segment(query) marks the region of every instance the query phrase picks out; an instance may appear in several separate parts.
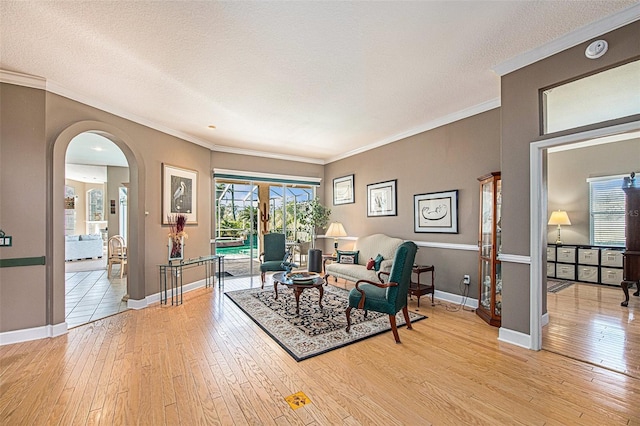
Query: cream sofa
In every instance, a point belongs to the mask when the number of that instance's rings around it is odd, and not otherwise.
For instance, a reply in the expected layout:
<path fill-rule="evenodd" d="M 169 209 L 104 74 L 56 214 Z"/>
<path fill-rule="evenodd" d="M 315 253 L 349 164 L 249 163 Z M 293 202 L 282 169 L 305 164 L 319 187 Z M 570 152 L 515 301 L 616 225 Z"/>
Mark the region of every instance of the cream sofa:
<path fill-rule="evenodd" d="M 94 258 L 99 258 L 103 256 L 103 240 L 100 234 L 94 235 L 69 235 L 65 236 L 65 261 Z"/>
<path fill-rule="evenodd" d="M 382 255 L 383 259 L 380 265 L 380 271 L 390 271 L 397 248 L 405 241 L 382 234 L 375 234 L 367 236 L 358 238 L 354 246 L 353 251 L 358 251 L 358 259 L 357 264 L 346 264 L 335 261 L 333 263 L 326 265 L 325 275 L 325 279 L 331 276 L 349 281 L 355 282 L 362 279 L 379 282 L 377 275 L 379 271 L 372 269 L 370 270 L 366 269 L 366 265 L 370 258 L 375 259 L 379 254 Z"/>

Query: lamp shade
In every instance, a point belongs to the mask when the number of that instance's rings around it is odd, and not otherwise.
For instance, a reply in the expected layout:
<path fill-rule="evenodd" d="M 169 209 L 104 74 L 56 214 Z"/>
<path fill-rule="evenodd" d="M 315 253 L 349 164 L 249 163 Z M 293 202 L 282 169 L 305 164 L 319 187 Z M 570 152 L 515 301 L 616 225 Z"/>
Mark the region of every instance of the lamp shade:
<path fill-rule="evenodd" d="M 566 211 L 559 210 L 552 212 L 552 213 L 548 222 L 548 225 L 571 225 L 568 215 Z"/>
<path fill-rule="evenodd" d="M 333 237 L 335 238 L 340 237 L 344 237 L 348 236 L 341 222 L 334 222 L 332 223 L 331 223 L 325 234 L 326 237 Z"/>

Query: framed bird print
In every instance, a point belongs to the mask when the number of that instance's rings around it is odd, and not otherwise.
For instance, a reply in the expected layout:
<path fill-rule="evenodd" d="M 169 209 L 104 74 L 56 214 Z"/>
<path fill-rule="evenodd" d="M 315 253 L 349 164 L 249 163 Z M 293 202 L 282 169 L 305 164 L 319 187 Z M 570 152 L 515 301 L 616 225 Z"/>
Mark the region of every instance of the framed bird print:
<path fill-rule="evenodd" d="M 197 224 L 197 185 L 198 173 L 197 171 L 162 163 L 162 225 L 169 225 L 169 218 L 179 214 L 184 214 L 187 219 L 187 224 Z"/>

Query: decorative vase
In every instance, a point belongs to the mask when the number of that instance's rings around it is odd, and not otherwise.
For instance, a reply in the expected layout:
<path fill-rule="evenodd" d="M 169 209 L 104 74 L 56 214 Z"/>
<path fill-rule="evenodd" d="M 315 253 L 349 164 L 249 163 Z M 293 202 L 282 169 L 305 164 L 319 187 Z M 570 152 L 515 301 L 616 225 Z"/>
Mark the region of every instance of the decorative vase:
<path fill-rule="evenodd" d="M 184 257 L 184 235 L 179 237 L 168 237 L 168 261 L 178 260 L 182 260 Z"/>

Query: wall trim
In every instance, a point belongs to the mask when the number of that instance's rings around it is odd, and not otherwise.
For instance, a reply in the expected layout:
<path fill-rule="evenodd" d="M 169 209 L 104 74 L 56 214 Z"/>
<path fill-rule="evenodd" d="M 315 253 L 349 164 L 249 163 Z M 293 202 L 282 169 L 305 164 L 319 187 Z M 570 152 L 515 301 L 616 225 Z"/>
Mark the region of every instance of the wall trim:
<path fill-rule="evenodd" d="M 550 318 L 548 312 L 544 314 L 543 314 L 541 318 L 541 323 L 542 327 L 543 327 L 549 324 Z"/>
<path fill-rule="evenodd" d="M 423 247 L 445 249 L 458 250 L 473 251 L 478 252 L 478 246 L 474 244 L 467 244 L 445 243 L 436 242 L 418 241 L 413 242 L 419 247 Z"/>
<path fill-rule="evenodd" d="M 531 256 L 518 255 L 506 254 L 502 253 L 498 255 L 498 259 L 502 262 L 514 263 L 529 264 L 531 263 Z"/>
<path fill-rule="evenodd" d="M 620 11 L 620 12 L 606 17 L 571 32 L 544 45 L 521 54 L 493 67 L 493 71 L 499 76 L 505 75 L 575 46 L 591 39 L 612 31 L 636 21 L 640 19 L 640 4 L 636 4 Z"/>
<path fill-rule="evenodd" d="M 57 337 L 68 332 L 68 327 L 66 322 L 54 325 L 48 325 L 26 329 L 16 330 L 0 333 L 0 346 L 19 343 L 47 338 Z"/>
<path fill-rule="evenodd" d="M 46 81 L 44 78 L 30 75 L 23 74 L 5 70 L 0 69 L 0 83 L 4 83 L 43 90 L 46 90 Z"/>
<path fill-rule="evenodd" d="M 507 329 L 500 326 L 498 339 L 499 341 L 511 344 L 522 347 L 526 349 L 531 349 L 531 339 L 529 335 L 513 330 Z"/>

